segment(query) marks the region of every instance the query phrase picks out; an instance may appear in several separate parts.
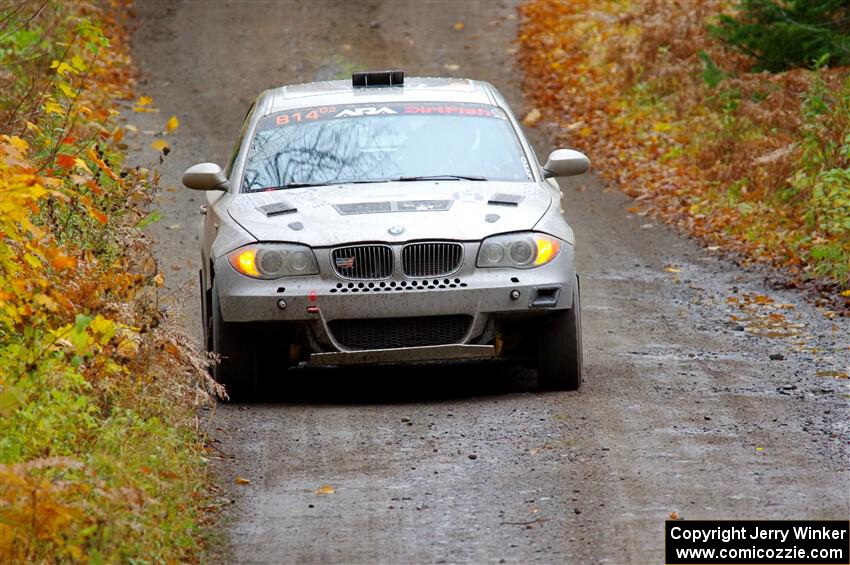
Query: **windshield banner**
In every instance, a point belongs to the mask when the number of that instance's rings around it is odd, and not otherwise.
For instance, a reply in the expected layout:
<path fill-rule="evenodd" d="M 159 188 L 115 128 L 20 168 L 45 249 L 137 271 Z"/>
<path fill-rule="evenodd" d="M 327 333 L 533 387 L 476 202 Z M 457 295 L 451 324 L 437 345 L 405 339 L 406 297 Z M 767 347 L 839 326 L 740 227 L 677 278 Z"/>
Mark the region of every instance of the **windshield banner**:
<path fill-rule="evenodd" d="M 492 118 L 506 120 L 507 116 L 500 108 L 486 104 L 430 102 L 411 102 L 407 103 L 386 103 L 335 105 L 301 108 L 274 113 L 261 119 L 258 124 L 258 130 L 265 130 L 302 123 L 352 118 L 375 117 L 394 115 L 432 115 Z"/>

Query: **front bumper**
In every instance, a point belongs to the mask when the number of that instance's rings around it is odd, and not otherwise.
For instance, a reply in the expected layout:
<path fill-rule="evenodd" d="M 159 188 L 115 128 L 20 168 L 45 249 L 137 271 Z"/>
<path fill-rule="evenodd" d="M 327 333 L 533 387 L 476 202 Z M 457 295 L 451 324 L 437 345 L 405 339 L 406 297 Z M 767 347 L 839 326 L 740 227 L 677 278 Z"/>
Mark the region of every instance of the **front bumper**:
<path fill-rule="evenodd" d="M 370 364 L 413 363 L 427 361 L 449 361 L 493 359 L 496 355 L 495 347 L 491 345 L 444 345 L 433 346 L 385 349 L 315 353 L 310 356 L 309 365 L 314 366 L 336 366 Z"/>
<path fill-rule="evenodd" d="M 469 315 L 472 319 L 469 331 L 457 345 L 468 344 L 483 334 L 489 321 L 494 317 L 533 315 L 572 307 L 572 286 L 575 282 L 574 248 L 566 243 L 557 258 L 547 265 L 530 269 L 511 269 L 475 268 L 478 243 L 465 244 L 464 262 L 455 274 L 436 278 L 408 278 L 396 273 L 390 278 L 379 281 L 349 281 L 338 277 L 330 266 L 329 250 L 315 249 L 321 274 L 302 277 L 286 277 L 274 280 L 259 280 L 246 277 L 235 271 L 223 256 L 215 262 L 215 276 L 223 318 L 227 322 L 289 322 L 305 324 L 323 352 L 349 351 L 334 339 L 327 323 L 335 320 L 378 319 L 454 315 Z"/>

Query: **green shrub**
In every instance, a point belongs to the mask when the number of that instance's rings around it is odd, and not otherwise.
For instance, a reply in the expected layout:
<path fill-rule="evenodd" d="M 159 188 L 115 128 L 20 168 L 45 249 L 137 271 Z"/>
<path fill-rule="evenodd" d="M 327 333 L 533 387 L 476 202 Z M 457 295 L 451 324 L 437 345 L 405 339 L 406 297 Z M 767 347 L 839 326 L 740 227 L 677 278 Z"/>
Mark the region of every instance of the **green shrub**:
<path fill-rule="evenodd" d="M 754 71 L 767 70 L 775 73 L 791 67 L 808 67 L 818 60 L 823 60 L 830 66 L 850 64 L 850 3 L 846 0 L 739 0 L 735 16 L 721 15 L 717 25 L 711 27 L 712 32 L 722 40 L 757 59 Z"/>

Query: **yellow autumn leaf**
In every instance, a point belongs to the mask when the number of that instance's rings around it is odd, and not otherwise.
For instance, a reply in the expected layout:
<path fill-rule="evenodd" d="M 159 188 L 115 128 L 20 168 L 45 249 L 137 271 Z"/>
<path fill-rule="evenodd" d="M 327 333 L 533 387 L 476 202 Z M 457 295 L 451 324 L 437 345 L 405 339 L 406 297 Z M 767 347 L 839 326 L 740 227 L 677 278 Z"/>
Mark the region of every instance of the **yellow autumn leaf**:
<path fill-rule="evenodd" d="M 72 58 L 70 63 L 72 67 L 78 71 L 85 71 L 86 67 L 85 63 L 79 55 L 74 55 Z"/>
<path fill-rule="evenodd" d="M 152 148 L 158 151 L 164 151 L 170 147 L 167 142 L 161 139 L 153 141 L 150 145 Z"/>
<path fill-rule="evenodd" d="M 336 492 L 334 488 L 330 485 L 321 485 L 315 492 L 316 494 L 321 495 L 333 494 Z"/>
<path fill-rule="evenodd" d="M 89 167 L 84 159 L 78 157 L 76 158 L 75 159 L 75 166 L 89 173 L 89 174 L 93 174 Z"/>
<path fill-rule="evenodd" d="M 42 132 L 41 128 L 32 122 L 28 120 L 25 120 L 25 124 L 28 130 L 35 132 L 37 134 L 41 134 Z"/>
<path fill-rule="evenodd" d="M 169 134 L 179 127 L 179 122 L 175 115 L 172 115 L 166 123 L 165 127 L 165 131 Z"/>
<path fill-rule="evenodd" d="M 12 136 L 8 136 L 4 135 L 3 139 L 7 141 L 21 153 L 26 153 L 29 147 L 28 143 L 17 135 Z"/>
<path fill-rule="evenodd" d="M 668 266 L 663 269 L 667 272 L 674 273 L 680 273 L 681 271 L 681 269 L 675 267 L 669 266 Z"/>
<path fill-rule="evenodd" d="M 455 30 L 460 31 L 464 29 L 465 28 L 465 24 L 462 22 L 456 22 L 453 27 Z"/>
<path fill-rule="evenodd" d="M 56 85 L 62 93 L 69 99 L 74 99 L 76 96 L 76 92 L 68 83 L 61 82 Z"/>
<path fill-rule="evenodd" d="M 251 483 L 249 479 L 242 477 L 237 476 L 234 481 L 236 484 L 241 485 L 247 485 Z"/>
<path fill-rule="evenodd" d="M 69 73 L 77 74 L 79 71 L 66 63 L 57 60 L 53 60 L 50 66 L 51 69 L 56 69 L 56 73 L 62 76 L 65 76 Z"/>
<path fill-rule="evenodd" d="M 842 297 L 850 297 L 850 289 L 846 290 L 845 290 L 840 293 Z"/>
<path fill-rule="evenodd" d="M 50 311 L 56 311 L 59 307 L 58 303 L 54 299 L 47 295 L 42 293 L 38 293 L 33 298 L 36 303 L 44 307 Z"/>
<path fill-rule="evenodd" d="M 64 110 L 59 104 L 51 100 L 45 101 L 44 107 L 45 111 L 49 114 L 53 114 L 62 115 L 64 114 Z"/>
<path fill-rule="evenodd" d="M 114 322 L 98 314 L 91 322 L 89 327 L 91 328 L 93 332 L 100 335 L 100 343 L 105 344 L 109 342 L 116 333 L 116 327 Z"/>
<path fill-rule="evenodd" d="M 24 259 L 32 268 L 38 269 L 42 268 L 42 262 L 34 255 L 30 253 L 24 253 Z"/>
<path fill-rule="evenodd" d="M 145 113 L 155 113 L 159 112 L 159 110 L 150 106 L 154 100 L 148 96 L 140 96 L 138 100 L 135 102 L 135 106 L 133 109 L 134 112 Z"/>

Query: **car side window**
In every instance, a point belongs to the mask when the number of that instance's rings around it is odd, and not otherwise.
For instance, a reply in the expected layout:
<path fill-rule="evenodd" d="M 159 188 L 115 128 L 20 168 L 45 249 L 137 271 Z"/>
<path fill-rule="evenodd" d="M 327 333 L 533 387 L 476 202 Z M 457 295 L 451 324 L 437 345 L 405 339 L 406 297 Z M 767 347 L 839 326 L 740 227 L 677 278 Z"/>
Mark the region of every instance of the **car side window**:
<path fill-rule="evenodd" d="M 243 124 L 240 130 L 240 133 L 234 146 L 232 152 L 225 170 L 225 176 L 229 179 L 240 150 L 250 119 L 250 117 L 255 107 L 254 103 L 252 103 L 243 121 Z"/>

